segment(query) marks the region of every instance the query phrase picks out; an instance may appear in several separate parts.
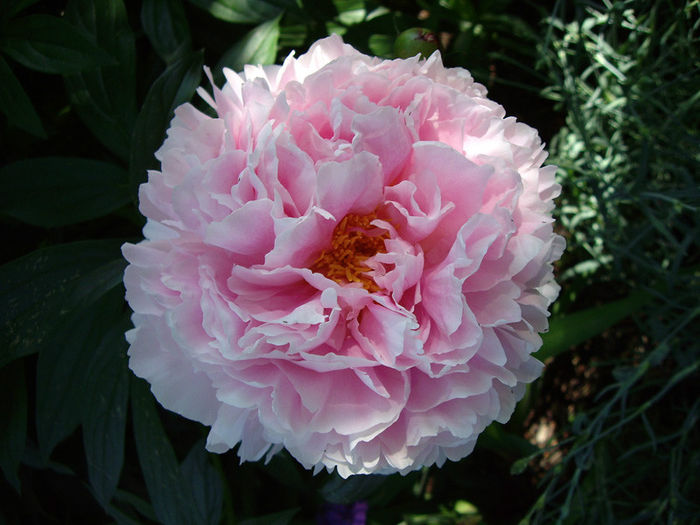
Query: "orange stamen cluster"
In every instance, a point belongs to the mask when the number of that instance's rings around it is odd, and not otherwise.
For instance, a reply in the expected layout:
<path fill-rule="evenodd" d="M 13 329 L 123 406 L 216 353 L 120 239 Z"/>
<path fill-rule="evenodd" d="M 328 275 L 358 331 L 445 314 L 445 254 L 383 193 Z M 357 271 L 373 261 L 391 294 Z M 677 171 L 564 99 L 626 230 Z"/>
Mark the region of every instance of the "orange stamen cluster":
<path fill-rule="evenodd" d="M 378 217 L 373 213 L 366 215 L 347 214 L 336 226 L 333 232 L 330 248 L 324 251 L 310 267 L 312 271 L 322 273 L 327 277 L 341 284 L 356 282 L 361 284 L 364 288 L 371 292 L 380 291 L 378 286 L 366 273 L 371 269 L 364 265 L 364 261 L 378 253 L 386 253 L 384 241 L 389 238 L 389 232 L 370 223 Z"/>

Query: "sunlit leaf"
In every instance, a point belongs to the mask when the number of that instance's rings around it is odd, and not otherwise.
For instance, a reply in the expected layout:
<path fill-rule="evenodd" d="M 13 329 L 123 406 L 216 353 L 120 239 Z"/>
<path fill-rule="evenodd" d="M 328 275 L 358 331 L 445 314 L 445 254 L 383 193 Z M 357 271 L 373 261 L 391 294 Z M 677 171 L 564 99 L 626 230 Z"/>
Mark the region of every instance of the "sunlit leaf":
<path fill-rule="evenodd" d="M 0 111 L 5 114 L 10 124 L 18 127 L 38 137 L 45 137 L 46 135 L 39 117 L 31 101 L 6 61 L 0 55 L 0 77 L 2 80 L 0 83 Z"/>
<path fill-rule="evenodd" d="M 65 76 L 64 79 L 72 105 L 84 123 L 103 144 L 123 160 L 128 161 L 131 136 L 136 117 L 136 88 L 135 39 L 128 22 L 127 13 L 122 0 L 70 0 L 66 12 L 66 19 L 79 28 L 97 45 L 110 55 L 116 63 L 112 65 L 105 65 Z"/>
<path fill-rule="evenodd" d="M 393 45 L 394 47 L 394 39 L 391 35 L 374 34 L 369 37 L 368 44 L 371 52 L 376 56 L 389 59 L 394 58 Z"/>
<path fill-rule="evenodd" d="M 274 2 L 268 2 L 264 0 L 190 0 L 191 3 L 207 11 L 215 17 L 228 22 L 252 24 L 269 20 L 278 16 L 281 10 Z"/>
<path fill-rule="evenodd" d="M 0 466 L 8 482 L 19 492 L 20 488 L 20 482 L 17 473 L 25 448 L 27 425 L 27 398 L 24 367 L 22 361 L 16 361 L 0 370 L 0 383 L 4 392 L 0 399 L 0 412 L 2 416 L 0 420 Z"/>
<path fill-rule="evenodd" d="M 247 64 L 258 65 L 265 65 L 274 63 L 277 55 L 277 48 L 280 34 L 279 17 L 264 23 L 251 31 L 224 54 L 220 61 L 217 70 L 226 67 L 238 72 L 243 70 L 243 66 Z"/>
<path fill-rule="evenodd" d="M 162 143 L 169 123 L 177 106 L 191 99 L 192 95 L 199 84 L 202 70 L 203 56 L 202 52 L 194 52 L 181 58 L 169 66 L 155 81 L 149 90 L 137 119 L 131 144 L 130 171 L 133 190 L 146 179 L 147 170 L 156 165 L 154 154 Z"/>
<path fill-rule="evenodd" d="M 30 224 L 48 228 L 68 225 L 103 216 L 127 204 L 130 199 L 128 184 L 128 172 L 118 166 L 100 161 L 68 157 L 48 157 L 20 161 L 4 166 L 0 171 L 0 183 L 4 189 L 0 196 L 0 212 Z"/>
<path fill-rule="evenodd" d="M 111 57 L 74 26 L 62 18 L 48 15 L 38 14 L 15 19 L 5 30 L 0 48 L 9 56 L 28 68 L 47 73 L 68 74 L 114 62 Z"/>
<path fill-rule="evenodd" d="M 167 63 L 171 63 L 177 58 L 191 49 L 191 37 L 187 20 L 181 0 L 144 0 L 141 11 L 141 23 L 145 32 L 157 54 Z"/>
<path fill-rule="evenodd" d="M 338 21 L 345 25 L 353 25 L 361 22 L 366 18 L 367 12 L 365 2 L 364 0 L 333 0 L 333 3 L 337 10 L 338 14 Z"/>

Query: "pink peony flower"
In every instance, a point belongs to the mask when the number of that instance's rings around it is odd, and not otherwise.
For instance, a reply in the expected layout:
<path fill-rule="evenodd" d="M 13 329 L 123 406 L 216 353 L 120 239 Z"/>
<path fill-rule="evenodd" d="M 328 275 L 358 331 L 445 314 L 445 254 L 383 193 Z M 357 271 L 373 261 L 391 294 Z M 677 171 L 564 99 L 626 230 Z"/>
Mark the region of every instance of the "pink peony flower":
<path fill-rule="evenodd" d="M 225 87 L 200 94 L 216 112 L 214 119 L 186 103 L 176 110 L 166 141 L 156 154 L 162 165 L 140 188 L 140 209 L 148 219 L 140 244 L 125 244 L 127 296 L 135 328 L 127 332 L 131 370 L 151 383 L 153 392 L 164 407 L 211 427 L 206 448 L 219 453 L 237 446 L 241 460 L 255 460 L 284 448 L 307 468 L 337 470 L 340 475 L 402 472 L 462 458 L 471 452 L 480 433 L 493 421 L 507 422 L 527 383 L 538 377 L 543 365 L 530 355 L 542 345 L 538 333 L 547 330 L 547 308 L 558 293 L 551 268 L 564 249 L 564 240 L 553 233 L 551 211 L 559 189 L 536 131 L 509 116 L 464 69 L 445 69 L 437 52 L 428 59 L 384 60 L 365 56 L 334 36 L 316 42 L 304 56 L 287 58 L 282 66 L 246 67 L 241 75 L 225 69 Z"/>

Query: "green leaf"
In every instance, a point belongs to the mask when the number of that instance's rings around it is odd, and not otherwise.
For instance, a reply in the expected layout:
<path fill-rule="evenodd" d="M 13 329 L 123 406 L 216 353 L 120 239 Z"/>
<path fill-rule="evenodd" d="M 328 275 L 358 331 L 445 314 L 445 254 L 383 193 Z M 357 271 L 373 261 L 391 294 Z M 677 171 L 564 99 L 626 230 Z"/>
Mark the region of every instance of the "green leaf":
<path fill-rule="evenodd" d="M 200 81 L 203 62 L 203 52 L 194 52 L 183 57 L 172 64 L 156 79 L 149 90 L 137 119 L 132 140 L 130 163 L 130 174 L 134 190 L 140 183 L 145 181 L 147 170 L 156 166 L 154 153 L 163 142 L 168 125 L 172 117 L 175 108 L 186 101 L 190 100 Z"/>
<path fill-rule="evenodd" d="M 47 461 L 55 445 L 72 433 L 81 421 L 84 403 L 93 403 L 95 399 L 86 399 L 86 394 L 92 385 L 93 378 L 86 373 L 91 359 L 107 331 L 124 309 L 123 290 L 115 289 L 96 303 L 74 310 L 51 335 L 51 341 L 43 347 L 37 363 L 36 414 L 37 437 L 42 458 Z"/>
<path fill-rule="evenodd" d="M 31 101 L 18 80 L 5 60 L 0 55 L 0 78 L 2 78 L 2 82 L 0 82 L 0 110 L 7 116 L 9 124 L 16 126 L 38 137 L 45 138 L 46 135 L 39 117 Z"/>
<path fill-rule="evenodd" d="M 230 49 L 224 53 L 217 67 L 217 70 L 227 67 L 235 71 L 241 71 L 246 64 L 261 65 L 273 64 L 276 60 L 278 43 L 280 34 L 280 16 L 256 27 Z"/>
<path fill-rule="evenodd" d="M 194 445 L 181 466 L 181 481 L 186 494 L 191 495 L 188 499 L 190 508 L 193 514 L 194 523 L 205 525 L 206 524 L 217 525 L 221 519 L 223 496 L 223 484 L 218 473 L 209 461 L 205 448 L 205 442 L 201 440 Z"/>
<path fill-rule="evenodd" d="M 337 20 L 344 25 L 350 25 L 357 24 L 365 20 L 367 13 L 365 2 L 364 0 L 331 0 L 338 13 Z"/>
<path fill-rule="evenodd" d="M 128 514 L 122 511 L 114 505 L 108 504 L 104 509 L 107 514 L 114 519 L 117 525 L 142 525 L 142 522 L 134 518 Z"/>
<path fill-rule="evenodd" d="M 61 326 L 67 316 L 78 306 L 89 305 L 121 282 L 126 264 L 119 251 L 122 241 L 103 240 L 99 241 L 83 241 L 44 248 L 8 263 L 0 267 L 0 303 L 4 304 L 0 311 L 0 366 L 22 356 L 36 352 L 51 341 L 50 334 Z"/>
<path fill-rule="evenodd" d="M 184 509 L 189 505 L 183 494 L 180 478 L 180 470 L 174 452 L 161 424 L 152 396 L 145 381 L 132 377 L 131 397 L 133 418 L 134 434 L 139 461 L 149 495 L 158 520 L 165 525 L 185 525 L 190 523 Z"/>
<path fill-rule="evenodd" d="M 261 463 L 256 463 L 256 465 L 279 482 L 295 490 L 298 490 L 304 487 L 304 481 L 299 472 L 299 463 L 291 457 L 286 451 L 281 451 L 273 456 L 269 462 Z"/>
<path fill-rule="evenodd" d="M 368 45 L 371 52 L 376 56 L 389 59 L 395 58 L 393 49 L 394 43 L 394 39 L 392 35 L 372 34 L 368 40 Z"/>
<path fill-rule="evenodd" d="M 8 18 L 12 17 L 23 10 L 33 5 L 39 1 L 37 0 L 9 0 L 9 5 L 3 6 L 5 10 L 4 16 Z"/>
<path fill-rule="evenodd" d="M 100 161 L 67 157 L 48 157 L 20 161 L 7 165 L 0 170 L 0 183 L 4 189 L 0 197 L 0 212 L 30 224 L 48 228 L 73 224 L 103 216 L 129 203 L 130 199 L 128 188 L 128 172 L 118 166 Z"/>
<path fill-rule="evenodd" d="M 510 471 L 510 475 L 514 476 L 522 474 L 526 469 L 533 458 L 531 457 L 523 457 L 514 462 L 511 466 Z"/>
<path fill-rule="evenodd" d="M 376 492 L 381 490 L 383 485 L 391 478 L 389 476 L 377 475 L 353 476 L 347 479 L 340 478 L 338 475 L 334 475 L 322 488 L 320 491 L 321 496 L 330 503 L 349 504 L 363 499 L 367 499 Z"/>
<path fill-rule="evenodd" d="M 6 29 L 0 48 L 8 55 L 28 68 L 47 73 L 68 74 L 113 62 L 110 56 L 96 45 L 76 27 L 60 17 L 38 14 L 13 20 Z"/>
<path fill-rule="evenodd" d="M 98 140 L 123 160 L 128 162 L 131 137 L 136 118 L 136 90 L 135 39 L 128 22 L 127 13 L 122 0 L 71 0 L 66 10 L 66 19 L 79 28 L 96 44 L 114 59 L 115 65 L 106 65 L 65 76 L 64 80 L 72 105 L 84 123 Z"/>
<path fill-rule="evenodd" d="M 128 316 L 123 316 L 104 336 L 100 344 L 95 350 L 85 376 L 90 379 L 86 391 L 86 397 L 91 400 L 83 406 L 83 439 L 90 483 L 96 498 L 102 506 L 106 507 L 114 494 L 118 483 L 124 459 L 124 444 L 129 384 L 129 374 L 127 364 L 127 347 L 124 333 L 130 325 Z"/>
<path fill-rule="evenodd" d="M 114 501 L 127 506 L 133 509 L 148 520 L 152 521 L 156 521 L 156 517 L 151 504 L 147 501 L 129 492 L 119 489 L 116 490 L 114 497 Z M 142 523 L 138 521 L 139 525 Z"/>
<path fill-rule="evenodd" d="M 0 465 L 7 480 L 19 493 L 20 483 L 17 473 L 25 448 L 27 425 L 27 398 L 24 367 L 23 362 L 18 360 L 0 370 L 0 383 L 3 389 L 3 394 L 0 398 L 0 443 Z"/>
<path fill-rule="evenodd" d="M 272 2 L 267 2 L 264 0 L 190 0 L 191 3 L 205 10 L 218 19 L 233 23 L 256 24 L 274 18 L 280 14 L 281 9 Z"/>
<path fill-rule="evenodd" d="M 171 63 L 191 49 L 191 39 L 189 27 L 181 0 L 144 0 L 141 12 L 141 21 L 143 29 L 156 52 L 166 63 Z"/>
<path fill-rule="evenodd" d="M 258 517 L 246 519 L 239 522 L 239 525 L 287 525 L 291 523 L 295 515 L 299 512 L 300 508 L 295 508 Z"/>
<path fill-rule="evenodd" d="M 477 446 L 495 453 L 510 461 L 533 453 L 537 451 L 537 447 L 520 435 L 511 433 L 506 431 L 501 424 L 495 422 L 488 426 L 484 432 L 479 436 Z"/>
<path fill-rule="evenodd" d="M 543 347 L 533 355 L 543 361 L 566 351 L 572 347 L 581 343 L 599 334 L 640 309 L 651 300 L 652 296 L 645 292 L 641 291 L 633 293 L 626 298 L 557 318 L 553 318 L 550 324 L 548 333 L 542 334 Z"/>

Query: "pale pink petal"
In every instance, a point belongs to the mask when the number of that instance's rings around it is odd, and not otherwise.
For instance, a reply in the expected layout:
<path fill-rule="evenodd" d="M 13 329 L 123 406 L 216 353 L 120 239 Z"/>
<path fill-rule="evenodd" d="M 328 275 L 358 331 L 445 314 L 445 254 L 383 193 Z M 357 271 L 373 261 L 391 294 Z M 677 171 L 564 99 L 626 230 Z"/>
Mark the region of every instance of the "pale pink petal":
<path fill-rule="evenodd" d="M 537 132 L 509 116 L 463 68 L 445 69 L 439 54 L 392 61 L 364 56 L 334 35 L 317 42 L 301 57 L 288 56 L 281 66 L 245 66 L 240 74 L 224 69 L 225 85 L 217 89 L 207 69 L 212 94 L 198 90 L 215 114 L 211 117 L 188 104 L 178 107 L 162 147 L 155 154 L 161 165 L 139 189 L 140 209 L 147 219 L 142 242 L 122 246 L 129 264 L 123 276 L 135 328 L 127 332 L 130 368 L 150 382 L 155 397 L 168 409 L 211 426 L 206 448 L 219 454 L 236 447 L 241 461 L 269 458 L 284 447 L 307 469 L 337 471 L 339 475 L 404 473 L 469 455 L 480 433 L 494 421 L 505 422 L 543 365 L 531 355 L 543 344 L 538 332 L 548 330 L 548 308 L 558 293 L 553 267 L 566 243 L 554 233 L 552 210 L 560 189 Z"/>

